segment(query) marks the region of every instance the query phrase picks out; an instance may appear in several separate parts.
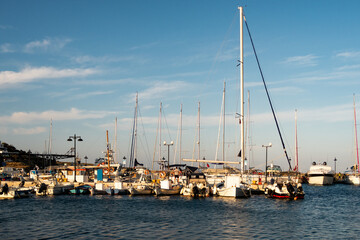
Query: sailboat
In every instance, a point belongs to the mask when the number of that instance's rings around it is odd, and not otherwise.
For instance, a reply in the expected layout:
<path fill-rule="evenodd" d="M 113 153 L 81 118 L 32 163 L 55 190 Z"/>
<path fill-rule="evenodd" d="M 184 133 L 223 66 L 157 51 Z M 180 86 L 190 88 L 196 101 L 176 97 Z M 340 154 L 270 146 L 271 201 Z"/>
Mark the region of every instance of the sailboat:
<path fill-rule="evenodd" d="M 264 77 L 251 35 L 249 29 L 245 16 L 243 15 L 243 11 L 242 7 L 238 7 L 240 14 L 240 60 L 241 84 L 240 90 L 241 92 L 241 111 L 240 115 L 241 131 L 241 147 L 239 155 L 241 157 L 242 169 L 241 167 L 242 174 L 244 174 L 245 160 L 245 154 L 244 127 L 244 92 L 243 69 L 244 64 L 243 57 L 243 20 L 245 24 L 249 35 L 249 36 L 256 60 L 261 76 L 267 96 L 272 112 L 278 132 L 287 161 L 289 165 L 289 171 L 292 170 L 291 165 L 290 159 L 286 150 L 285 145 L 281 133 L 279 125 L 270 97 Z M 279 186 L 284 184 L 280 182 L 279 183 L 271 182 L 271 184 L 266 182 L 267 186 L 265 189 L 265 193 L 268 197 L 291 198 L 293 199 L 298 198 L 303 198 L 305 194 L 302 189 L 301 184 L 296 184 L 289 179 L 287 183 L 285 188 L 279 188 Z M 242 175 L 246 178 L 247 176 Z"/>
<path fill-rule="evenodd" d="M 356 166 L 352 167 L 353 173 L 346 175 L 346 183 L 356 185 L 360 185 L 360 178 L 359 159 L 358 141 L 357 134 L 357 125 L 356 116 L 355 97 L 355 93 L 353 97 L 354 113 L 354 125 L 355 143 L 355 150 L 356 154 L 355 155 L 355 165 Z"/>

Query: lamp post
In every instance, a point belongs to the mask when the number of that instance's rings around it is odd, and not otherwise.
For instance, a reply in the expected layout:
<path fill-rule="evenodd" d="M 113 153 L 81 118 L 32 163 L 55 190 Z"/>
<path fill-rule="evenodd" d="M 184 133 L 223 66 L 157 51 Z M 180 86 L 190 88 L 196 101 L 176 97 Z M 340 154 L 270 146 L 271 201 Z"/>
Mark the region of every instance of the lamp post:
<path fill-rule="evenodd" d="M 82 141 L 84 140 L 80 137 L 82 136 L 76 136 L 76 134 L 73 135 L 75 136 L 68 136 L 70 137 L 66 140 L 69 141 L 73 141 L 72 139 L 74 139 L 74 178 L 74 182 L 76 182 L 76 141 Z"/>
<path fill-rule="evenodd" d="M 335 175 L 336 173 L 336 164 L 337 160 L 335 156 L 334 162 L 335 166 Z"/>
<path fill-rule="evenodd" d="M 168 159 L 167 164 L 168 162 L 167 166 L 169 170 L 169 164 L 170 154 L 169 149 L 170 151 L 170 146 L 171 146 L 175 143 L 172 141 L 169 143 L 168 144 L 165 140 L 164 143 L 164 145 L 168 147 Z"/>
<path fill-rule="evenodd" d="M 261 146 L 266 148 L 266 158 L 265 173 L 265 183 L 267 183 L 267 164 L 268 152 L 268 148 L 271 147 L 272 147 L 272 143 L 267 144 L 269 145 L 263 145 Z"/>

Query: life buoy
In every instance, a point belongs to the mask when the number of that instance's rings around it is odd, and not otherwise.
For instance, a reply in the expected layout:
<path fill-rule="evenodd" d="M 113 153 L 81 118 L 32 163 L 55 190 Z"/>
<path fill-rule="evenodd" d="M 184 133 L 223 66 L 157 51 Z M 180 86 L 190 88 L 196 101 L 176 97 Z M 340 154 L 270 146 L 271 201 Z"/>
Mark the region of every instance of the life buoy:
<path fill-rule="evenodd" d="M 144 173 L 146 175 L 150 174 L 149 173 L 149 170 L 145 170 Z"/>
<path fill-rule="evenodd" d="M 160 174 L 160 178 L 162 178 L 162 179 L 166 177 L 166 173 L 165 172 L 161 172 Z"/>
<path fill-rule="evenodd" d="M 103 169 L 104 174 L 108 174 L 109 172 L 109 170 L 107 169 Z"/>

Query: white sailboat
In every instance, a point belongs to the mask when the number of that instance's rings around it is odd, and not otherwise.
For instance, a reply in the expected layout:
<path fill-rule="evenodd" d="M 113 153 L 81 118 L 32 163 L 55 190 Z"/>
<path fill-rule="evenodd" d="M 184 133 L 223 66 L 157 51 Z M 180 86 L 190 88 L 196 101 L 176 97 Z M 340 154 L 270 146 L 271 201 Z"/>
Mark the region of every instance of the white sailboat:
<path fill-rule="evenodd" d="M 356 185 L 360 185 L 360 178 L 359 159 L 358 141 L 357 134 L 357 127 L 356 114 L 355 99 L 355 95 L 353 96 L 354 114 L 354 121 L 355 147 L 355 166 L 351 169 L 353 169 L 353 173 L 347 175 L 346 178 L 346 183 Z"/>

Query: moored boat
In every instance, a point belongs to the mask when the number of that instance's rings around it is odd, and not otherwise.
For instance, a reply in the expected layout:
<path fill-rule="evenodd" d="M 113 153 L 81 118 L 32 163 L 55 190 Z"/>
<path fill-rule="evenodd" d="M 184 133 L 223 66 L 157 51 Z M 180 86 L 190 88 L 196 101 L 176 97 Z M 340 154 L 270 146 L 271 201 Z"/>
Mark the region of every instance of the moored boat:
<path fill-rule="evenodd" d="M 273 182 L 265 187 L 265 195 L 270 198 L 288 199 L 295 200 L 300 199 L 304 199 L 305 194 L 302 188 L 301 182 L 296 185 L 294 183 L 290 182 L 282 183 L 284 182 Z"/>
<path fill-rule="evenodd" d="M 323 164 L 316 164 L 314 161 L 313 164 L 310 168 L 309 172 L 307 173 L 308 175 L 308 183 L 312 185 L 332 185 L 334 180 L 334 176 L 335 172 L 331 169 L 331 166 L 328 166 L 325 161 Z"/>

